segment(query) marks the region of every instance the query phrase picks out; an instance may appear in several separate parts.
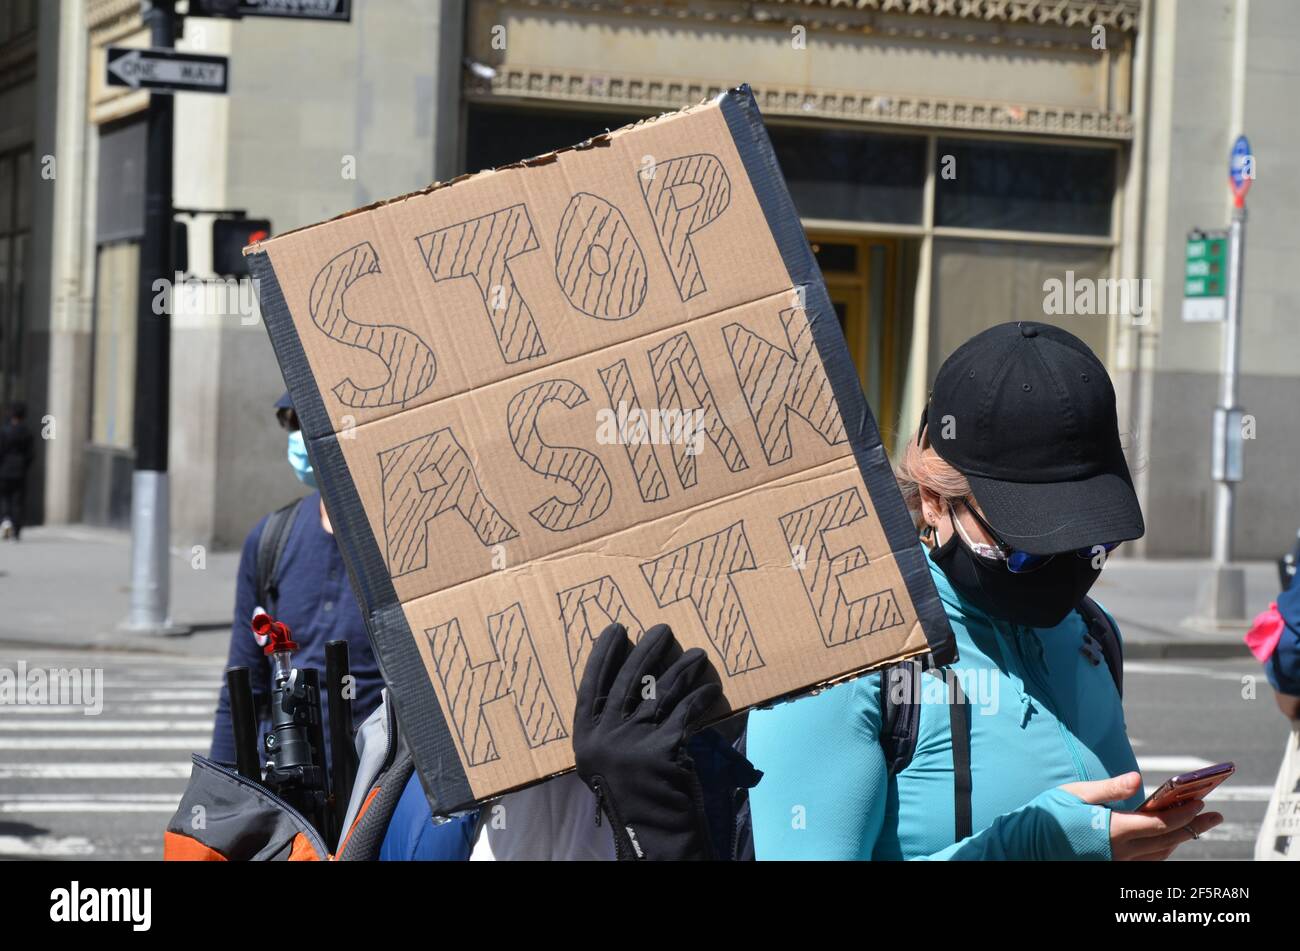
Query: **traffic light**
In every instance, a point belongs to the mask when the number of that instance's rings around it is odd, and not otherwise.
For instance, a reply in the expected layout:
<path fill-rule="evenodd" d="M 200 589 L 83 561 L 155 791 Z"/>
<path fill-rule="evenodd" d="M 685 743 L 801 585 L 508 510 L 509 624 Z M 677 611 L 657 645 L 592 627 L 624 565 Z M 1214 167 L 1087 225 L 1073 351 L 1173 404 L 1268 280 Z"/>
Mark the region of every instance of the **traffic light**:
<path fill-rule="evenodd" d="M 244 277 L 249 273 L 246 261 L 242 252 L 245 246 L 271 236 L 271 221 L 263 219 L 233 218 L 216 218 L 213 222 L 212 244 L 213 252 L 213 271 L 220 276 Z"/>

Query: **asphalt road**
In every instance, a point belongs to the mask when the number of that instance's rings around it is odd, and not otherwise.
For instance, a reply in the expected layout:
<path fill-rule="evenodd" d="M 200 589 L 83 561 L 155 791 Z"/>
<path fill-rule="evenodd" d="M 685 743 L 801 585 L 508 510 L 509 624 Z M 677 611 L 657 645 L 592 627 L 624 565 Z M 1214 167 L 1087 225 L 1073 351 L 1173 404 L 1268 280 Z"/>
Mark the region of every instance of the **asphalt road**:
<path fill-rule="evenodd" d="M 20 658 L 30 670 L 57 668 L 102 670 L 102 710 L 87 716 L 79 706 L 50 704 L 0 705 L 0 857 L 35 859 L 160 859 L 163 830 L 189 779 L 191 751 L 207 752 L 224 659 L 189 660 L 154 655 L 65 650 L 49 652 L 0 648 L 0 669 L 16 670 Z M 97 691 L 87 690 L 81 701 L 95 705 Z"/>
<path fill-rule="evenodd" d="M 20 656 L 29 668 L 86 667 L 103 670 L 103 708 L 97 716 L 85 716 L 79 707 L 0 704 L 0 858 L 55 859 L 65 858 L 142 859 L 161 857 L 161 831 L 174 809 L 188 779 L 190 751 L 207 751 L 222 663 L 220 659 L 197 660 L 83 651 L 17 651 L 0 646 L 0 669 L 15 670 Z M 1129 729 L 1149 790 L 1172 774 L 1227 759 L 1235 760 L 1239 773 L 1212 798 L 1226 822 L 1199 841 L 1180 848 L 1179 859 L 1249 859 L 1288 731 L 1257 666 L 1249 661 L 1129 661 L 1126 676 L 1126 706 Z M 1243 698 L 1244 678 L 1256 677 L 1257 699 Z"/>
<path fill-rule="evenodd" d="M 1128 661 L 1125 670 L 1125 707 L 1128 730 L 1148 791 L 1174 774 L 1231 759 L 1238 770 L 1209 800 L 1225 821 L 1198 841 L 1179 847 L 1177 859 L 1252 859 L 1255 839 L 1273 787 L 1289 730 L 1257 663 L 1247 660 L 1214 660 Z"/>

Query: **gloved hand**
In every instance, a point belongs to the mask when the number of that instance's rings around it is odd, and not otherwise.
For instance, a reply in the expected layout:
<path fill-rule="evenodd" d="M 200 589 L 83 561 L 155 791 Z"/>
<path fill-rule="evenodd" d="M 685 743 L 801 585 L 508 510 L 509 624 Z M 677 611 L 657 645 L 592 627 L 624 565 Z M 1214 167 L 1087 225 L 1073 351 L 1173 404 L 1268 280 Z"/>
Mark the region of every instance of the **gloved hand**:
<path fill-rule="evenodd" d="M 591 652 L 577 695 L 573 739 L 578 774 L 591 789 L 612 826 L 618 859 L 668 860 L 705 859 L 714 858 L 699 780 L 685 746 L 722 695 L 720 684 L 708 680 L 712 668 L 703 649 L 694 648 L 683 653 L 666 624 L 652 627 L 633 648 L 622 625 L 607 626 Z"/>

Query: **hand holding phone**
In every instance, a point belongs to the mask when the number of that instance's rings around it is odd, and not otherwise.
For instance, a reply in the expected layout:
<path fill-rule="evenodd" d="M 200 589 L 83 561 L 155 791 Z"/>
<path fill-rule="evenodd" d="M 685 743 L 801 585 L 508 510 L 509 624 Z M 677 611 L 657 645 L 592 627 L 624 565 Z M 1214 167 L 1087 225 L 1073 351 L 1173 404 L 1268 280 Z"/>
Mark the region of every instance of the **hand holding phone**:
<path fill-rule="evenodd" d="M 1159 812 L 1136 812 L 1110 811 L 1109 831 L 1112 861 L 1149 860 L 1156 861 L 1167 859 L 1176 849 L 1222 823 L 1224 817 L 1219 813 L 1205 810 L 1204 804 L 1193 801 Z M 1143 787 L 1139 772 L 1133 771 L 1103 780 L 1077 782 L 1058 787 L 1088 804 L 1112 806 L 1127 801 Z"/>
<path fill-rule="evenodd" d="M 1141 813 L 1157 813 L 1193 801 L 1203 800 L 1210 792 L 1235 772 L 1235 763 L 1224 762 L 1176 776 L 1164 782 L 1139 806 L 1137 811 Z"/>

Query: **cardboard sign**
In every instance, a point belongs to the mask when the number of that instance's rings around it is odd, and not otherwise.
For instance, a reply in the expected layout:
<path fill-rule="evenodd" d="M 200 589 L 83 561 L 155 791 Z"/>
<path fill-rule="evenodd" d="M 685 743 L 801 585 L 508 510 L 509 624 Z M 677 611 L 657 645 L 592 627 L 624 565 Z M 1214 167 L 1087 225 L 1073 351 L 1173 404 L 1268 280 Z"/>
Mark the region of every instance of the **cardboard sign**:
<path fill-rule="evenodd" d="M 827 295 L 747 86 L 698 106 L 641 122 L 567 150 L 438 185 L 249 247 L 268 329 L 299 415 L 315 471 L 405 736 L 435 812 L 451 811 L 572 768 L 571 731 L 576 688 L 594 640 L 609 621 L 623 622 L 634 637 L 657 622 L 670 623 L 682 644 L 706 649 L 733 711 L 931 649 L 941 661 L 954 657 L 952 637 Z"/>

